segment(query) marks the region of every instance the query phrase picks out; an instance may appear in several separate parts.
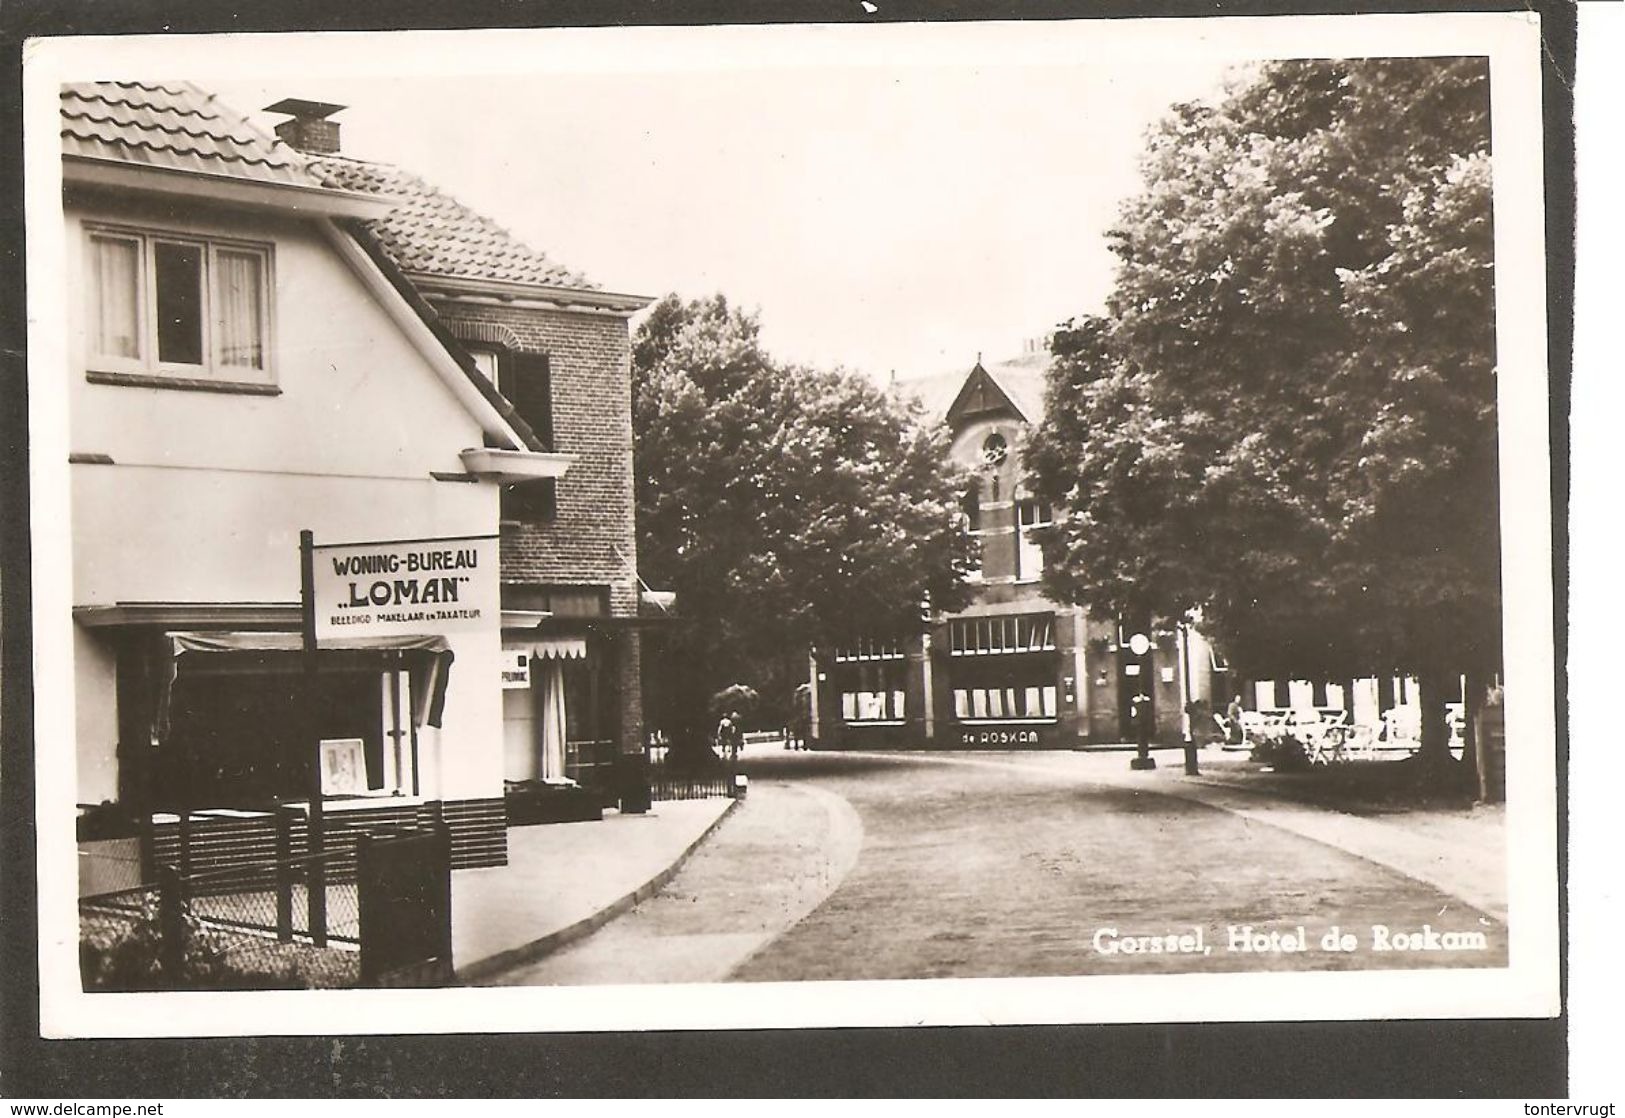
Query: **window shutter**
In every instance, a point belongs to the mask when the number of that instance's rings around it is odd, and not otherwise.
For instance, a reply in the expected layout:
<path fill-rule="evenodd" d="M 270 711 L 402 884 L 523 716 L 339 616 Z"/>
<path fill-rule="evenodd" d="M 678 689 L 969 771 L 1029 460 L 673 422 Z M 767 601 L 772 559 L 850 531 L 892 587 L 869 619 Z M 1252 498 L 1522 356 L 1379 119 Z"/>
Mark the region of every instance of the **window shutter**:
<path fill-rule="evenodd" d="M 551 377 L 549 356 L 543 353 L 510 352 L 503 355 L 499 376 L 503 389 L 520 415 L 536 434 L 546 449 L 554 450 L 551 397 Z"/>
<path fill-rule="evenodd" d="M 552 421 L 550 360 L 547 354 L 510 351 L 500 355 L 499 383 L 521 418 L 528 424 L 546 450 L 556 450 Z M 552 522 L 557 516 L 556 479 L 543 479 L 505 488 L 503 518 L 531 522 Z"/>

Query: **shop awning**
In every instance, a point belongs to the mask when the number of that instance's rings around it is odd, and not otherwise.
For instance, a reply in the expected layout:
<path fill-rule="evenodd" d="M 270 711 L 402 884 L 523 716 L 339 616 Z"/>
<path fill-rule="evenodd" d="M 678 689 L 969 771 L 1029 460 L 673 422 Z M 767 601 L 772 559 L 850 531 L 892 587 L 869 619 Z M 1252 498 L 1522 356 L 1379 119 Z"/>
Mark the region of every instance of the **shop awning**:
<path fill-rule="evenodd" d="M 228 652 L 303 652 L 302 634 L 285 632 L 171 632 L 166 635 L 172 640 L 176 655 L 187 652 L 221 653 Z M 361 638 L 329 638 L 320 642 L 321 651 L 421 651 L 437 654 L 450 652 L 449 646 L 444 637 L 436 635 L 404 635 L 400 636 Z"/>
<path fill-rule="evenodd" d="M 412 714 L 414 724 L 440 727 L 453 652 L 444 637 L 436 635 L 330 639 L 322 641 L 318 652 L 318 670 L 337 659 L 382 666 L 387 661 L 404 662 L 410 674 L 414 700 Z M 301 634 L 284 632 L 166 632 L 167 669 L 158 673 L 157 719 L 161 734 L 168 733 L 170 697 L 174 682 L 183 666 L 196 663 L 201 670 L 217 656 L 256 657 L 270 670 L 288 671 L 299 670 L 303 647 Z"/>
<path fill-rule="evenodd" d="M 536 638 L 518 642 L 504 642 L 504 652 L 526 652 L 534 659 L 585 659 L 587 655 L 587 643 L 585 637 L 571 636 L 557 636 Z"/>

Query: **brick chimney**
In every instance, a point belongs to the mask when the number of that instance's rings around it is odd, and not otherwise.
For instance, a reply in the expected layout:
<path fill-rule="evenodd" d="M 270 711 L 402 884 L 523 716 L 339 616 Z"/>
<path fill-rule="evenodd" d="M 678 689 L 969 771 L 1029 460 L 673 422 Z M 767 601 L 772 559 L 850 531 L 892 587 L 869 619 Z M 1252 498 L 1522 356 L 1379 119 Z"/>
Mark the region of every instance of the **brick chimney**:
<path fill-rule="evenodd" d="M 276 137 L 297 150 L 317 155 L 335 154 L 340 151 L 339 124 L 326 118 L 347 106 L 291 98 L 287 98 L 264 108 L 266 112 L 286 115 L 292 118 L 275 125 Z"/>

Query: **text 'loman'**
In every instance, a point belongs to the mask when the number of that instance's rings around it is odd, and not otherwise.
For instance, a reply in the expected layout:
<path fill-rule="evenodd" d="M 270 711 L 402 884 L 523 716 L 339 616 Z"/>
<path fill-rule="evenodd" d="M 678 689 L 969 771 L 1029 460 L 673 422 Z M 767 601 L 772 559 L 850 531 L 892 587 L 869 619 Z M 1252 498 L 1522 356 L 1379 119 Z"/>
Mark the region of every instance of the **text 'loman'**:
<path fill-rule="evenodd" d="M 460 583 L 468 580 L 466 576 L 418 579 L 377 580 L 363 591 L 356 582 L 350 582 L 345 607 L 377 607 L 408 604 L 452 603 L 459 601 Z"/>

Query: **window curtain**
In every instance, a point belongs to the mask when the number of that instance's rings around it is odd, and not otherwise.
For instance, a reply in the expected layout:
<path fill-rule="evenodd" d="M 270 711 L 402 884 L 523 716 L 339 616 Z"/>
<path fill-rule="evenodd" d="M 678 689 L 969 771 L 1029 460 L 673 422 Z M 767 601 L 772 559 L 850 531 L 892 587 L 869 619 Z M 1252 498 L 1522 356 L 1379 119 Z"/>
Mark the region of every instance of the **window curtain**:
<path fill-rule="evenodd" d="M 259 369 L 263 367 L 262 258 L 256 254 L 222 250 L 217 255 L 216 335 L 219 340 L 219 359 L 224 365 Z"/>
<path fill-rule="evenodd" d="M 140 267 L 139 244 L 134 241 L 94 238 L 95 322 L 94 352 L 99 355 L 139 359 L 139 285 Z"/>
<path fill-rule="evenodd" d="M 565 745 L 567 735 L 563 662 L 557 658 L 532 662 L 534 686 L 538 687 L 539 719 L 540 775 L 543 782 L 563 782 L 567 779 Z"/>

